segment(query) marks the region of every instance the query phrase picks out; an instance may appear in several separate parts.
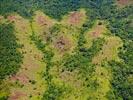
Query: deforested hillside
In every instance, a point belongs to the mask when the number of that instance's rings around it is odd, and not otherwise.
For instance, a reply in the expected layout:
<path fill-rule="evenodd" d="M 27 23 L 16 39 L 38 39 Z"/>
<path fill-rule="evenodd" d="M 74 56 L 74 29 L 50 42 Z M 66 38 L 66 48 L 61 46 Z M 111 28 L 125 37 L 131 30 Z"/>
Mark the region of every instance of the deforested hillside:
<path fill-rule="evenodd" d="M 133 28 L 133 4 L 132 0 L 0 0 L 0 100 L 132 100 L 133 98 Z"/>

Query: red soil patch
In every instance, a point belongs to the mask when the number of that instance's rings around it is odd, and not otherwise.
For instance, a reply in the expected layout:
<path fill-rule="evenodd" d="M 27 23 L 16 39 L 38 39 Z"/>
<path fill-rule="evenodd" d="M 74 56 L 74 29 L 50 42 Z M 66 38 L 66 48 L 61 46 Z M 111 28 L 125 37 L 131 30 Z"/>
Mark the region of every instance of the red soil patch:
<path fill-rule="evenodd" d="M 9 98 L 8 100 L 20 100 L 20 98 L 26 96 L 26 94 L 19 91 L 17 91 L 13 92 L 13 93 Z"/>
<path fill-rule="evenodd" d="M 29 80 L 28 75 L 27 77 L 24 73 L 20 74 L 22 73 L 16 75 L 11 77 L 11 80 L 15 81 L 19 80 L 22 84 L 25 84 L 29 82 Z"/>
<path fill-rule="evenodd" d="M 78 12 L 74 12 L 70 14 L 68 21 L 71 25 L 76 25 L 80 23 L 82 16 L 83 18 L 83 13 Z"/>
<path fill-rule="evenodd" d="M 101 34 L 100 33 L 95 31 L 96 32 L 92 32 L 93 37 L 97 37 Z"/>
<path fill-rule="evenodd" d="M 19 19 L 16 17 L 17 16 L 11 15 L 6 18 L 10 21 L 13 22 L 14 22 Z"/>
<path fill-rule="evenodd" d="M 55 43 L 55 46 L 58 50 L 59 48 L 59 51 L 63 52 L 69 50 L 71 47 L 71 43 L 69 39 L 63 36 L 62 36 L 58 38 Z"/>
<path fill-rule="evenodd" d="M 104 29 L 104 26 L 102 25 L 97 25 L 94 29 L 94 31 L 90 34 L 94 37 L 99 37 L 100 35 L 100 33 L 101 35 Z"/>
<path fill-rule="evenodd" d="M 42 17 L 41 15 L 37 17 L 37 23 L 42 26 L 46 25 L 44 26 L 46 26 L 51 24 L 52 22 L 48 20 L 43 16 Z"/>
<path fill-rule="evenodd" d="M 133 1 L 129 0 L 117 0 L 118 4 L 122 5 L 126 5 L 130 3 L 131 2 Z"/>

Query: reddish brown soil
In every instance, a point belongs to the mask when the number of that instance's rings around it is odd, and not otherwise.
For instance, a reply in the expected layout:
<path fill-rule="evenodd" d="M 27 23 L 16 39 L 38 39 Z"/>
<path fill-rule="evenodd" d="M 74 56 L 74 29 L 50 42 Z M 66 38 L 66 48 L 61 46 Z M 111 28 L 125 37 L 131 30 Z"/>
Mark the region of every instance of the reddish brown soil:
<path fill-rule="evenodd" d="M 55 43 L 55 46 L 58 50 L 59 48 L 59 51 L 63 52 L 69 50 L 71 47 L 71 43 L 69 39 L 63 36 L 62 36 L 58 38 Z"/>
<path fill-rule="evenodd" d="M 7 17 L 8 20 L 12 22 L 16 21 L 17 20 L 16 16 L 12 15 L 11 15 Z"/>
<path fill-rule="evenodd" d="M 29 82 L 29 78 L 23 73 L 22 75 L 21 73 L 17 75 L 11 77 L 11 80 L 15 81 L 19 80 L 21 82 L 19 83 L 25 84 Z"/>
<path fill-rule="evenodd" d="M 19 91 L 15 91 L 12 95 L 13 96 L 10 96 L 8 100 L 20 100 L 20 98 L 26 96 L 26 94 Z"/>
<path fill-rule="evenodd" d="M 83 14 L 79 12 L 73 12 L 72 14 L 71 12 L 69 19 L 69 23 L 72 25 L 76 25 L 80 23 L 81 19 L 83 16 Z"/>
<path fill-rule="evenodd" d="M 49 25 L 51 22 L 45 18 L 45 17 L 40 15 L 39 17 L 38 15 L 37 22 L 38 24 L 42 26 L 47 25 Z"/>
<path fill-rule="evenodd" d="M 93 31 L 95 32 L 92 32 L 93 37 L 98 37 L 100 34 L 100 32 Z"/>
<path fill-rule="evenodd" d="M 122 5 L 126 5 L 130 3 L 131 2 L 133 1 L 129 0 L 117 0 L 118 4 Z"/>
<path fill-rule="evenodd" d="M 99 37 L 100 35 L 101 34 L 102 34 L 104 30 L 104 26 L 102 25 L 97 25 L 94 29 L 94 31 L 90 34 L 94 37 Z"/>

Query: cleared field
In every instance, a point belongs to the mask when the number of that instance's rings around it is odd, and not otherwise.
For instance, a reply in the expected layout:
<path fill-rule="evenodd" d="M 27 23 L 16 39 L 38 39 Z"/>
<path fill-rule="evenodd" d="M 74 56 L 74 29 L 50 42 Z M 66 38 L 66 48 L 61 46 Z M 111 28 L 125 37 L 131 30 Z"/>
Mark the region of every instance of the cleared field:
<path fill-rule="evenodd" d="M 102 61 L 108 61 L 115 60 L 119 60 L 117 53 L 118 55 L 118 48 L 122 46 L 122 40 L 121 42 L 120 38 L 114 37 L 110 37 L 108 38 L 107 38 L 106 42 L 102 49 L 99 53 L 100 54 L 96 55 L 92 61 L 93 63 L 97 65 L 101 65 Z"/>
<path fill-rule="evenodd" d="M 87 42 L 85 45 L 86 47 L 90 47 L 92 45 L 92 41 L 95 39 L 99 38 L 100 37 L 104 37 L 104 33 L 108 32 L 107 27 L 106 29 L 106 25 L 104 21 L 99 21 L 97 20 L 91 29 L 88 30 L 84 35 Z"/>
<path fill-rule="evenodd" d="M 44 71 L 45 67 L 45 63 L 42 63 L 42 54 L 35 46 L 31 41 L 30 38 L 30 36 L 32 32 L 30 26 L 30 24 L 28 20 L 24 19 L 18 15 L 12 15 L 8 17 L 9 22 L 10 21 L 13 21 L 15 26 L 16 36 L 17 37 L 19 41 L 18 42 L 23 45 L 23 48 L 19 50 L 19 51 L 23 53 L 24 56 L 23 61 L 23 65 L 22 63 L 21 68 L 18 73 L 10 78 L 9 81 L 11 81 L 14 85 L 10 87 L 10 93 L 9 100 L 29 100 L 30 96 L 34 100 L 41 98 L 41 96 L 45 89 L 45 80 L 42 80 L 41 72 L 42 73 Z"/>
<path fill-rule="evenodd" d="M 62 21 L 60 22 L 64 25 L 67 25 L 77 27 L 81 27 L 84 23 L 86 20 L 86 11 L 84 9 L 80 9 L 79 11 L 70 12 L 68 15 L 64 16 Z"/>

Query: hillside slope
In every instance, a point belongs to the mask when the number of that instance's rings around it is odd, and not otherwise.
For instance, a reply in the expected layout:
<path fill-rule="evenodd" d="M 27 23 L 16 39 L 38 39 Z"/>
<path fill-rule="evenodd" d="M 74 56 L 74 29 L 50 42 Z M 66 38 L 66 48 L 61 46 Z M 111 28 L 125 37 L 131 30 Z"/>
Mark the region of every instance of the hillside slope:
<path fill-rule="evenodd" d="M 133 11 L 132 1 L 128 1 L 120 0 L 119 1 L 111 0 L 110 1 L 106 0 L 101 1 L 97 0 L 93 1 L 85 0 L 69 0 L 65 3 L 63 0 L 39 1 L 35 0 L 23 1 L 11 0 L 8 2 L 3 0 L 1 1 L 3 10 L 0 9 L 0 79 L 0 100 L 132 100 L 133 96 L 133 62 L 132 64 L 133 58 L 133 29 L 132 25 Z M 57 10 L 54 8 L 59 7 Z"/>

